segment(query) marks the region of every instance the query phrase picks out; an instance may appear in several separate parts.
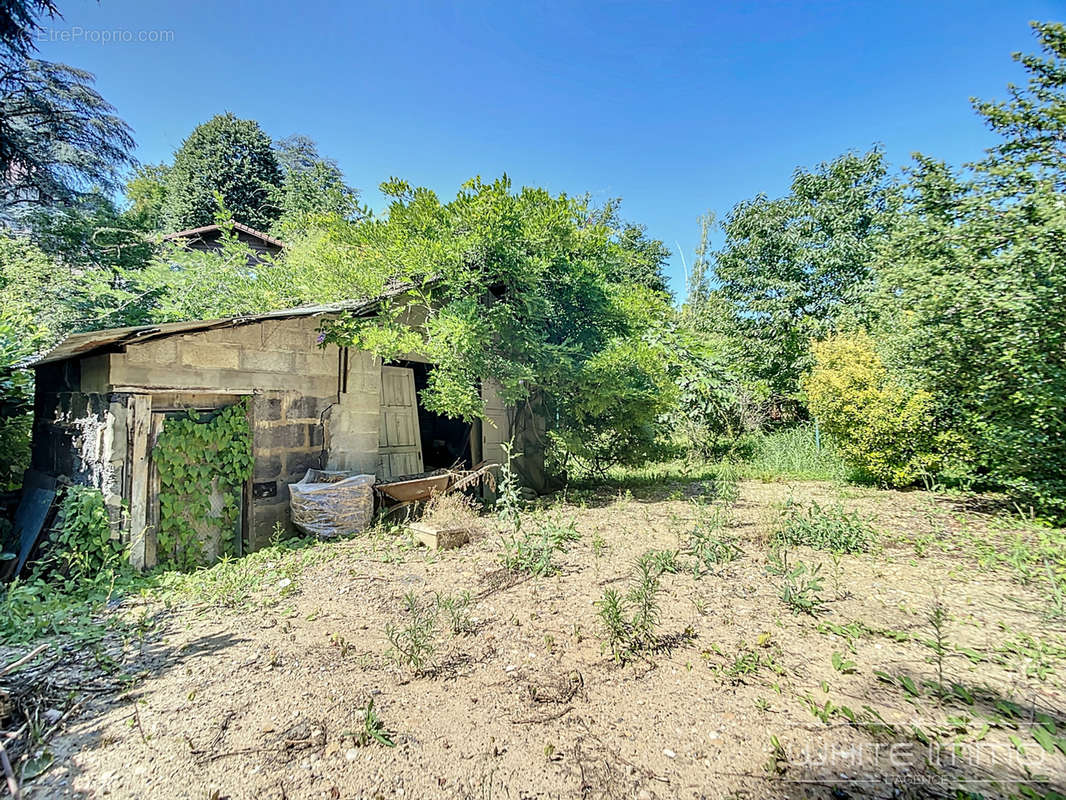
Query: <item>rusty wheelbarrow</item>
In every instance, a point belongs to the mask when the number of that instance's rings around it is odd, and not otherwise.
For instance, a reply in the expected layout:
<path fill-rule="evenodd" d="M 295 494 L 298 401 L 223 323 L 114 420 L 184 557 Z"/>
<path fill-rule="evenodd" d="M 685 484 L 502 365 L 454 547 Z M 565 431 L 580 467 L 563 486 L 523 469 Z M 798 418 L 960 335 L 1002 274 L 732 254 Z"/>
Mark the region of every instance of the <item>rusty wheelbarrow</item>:
<path fill-rule="evenodd" d="M 470 470 L 439 470 L 423 475 L 405 477 L 400 480 L 375 485 L 374 488 L 389 507 L 388 512 L 420 502 L 426 502 L 436 496 L 463 489 L 482 481 L 486 482 L 491 488 L 495 488 L 495 474 L 491 471 L 500 465 L 482 462 Z"/>

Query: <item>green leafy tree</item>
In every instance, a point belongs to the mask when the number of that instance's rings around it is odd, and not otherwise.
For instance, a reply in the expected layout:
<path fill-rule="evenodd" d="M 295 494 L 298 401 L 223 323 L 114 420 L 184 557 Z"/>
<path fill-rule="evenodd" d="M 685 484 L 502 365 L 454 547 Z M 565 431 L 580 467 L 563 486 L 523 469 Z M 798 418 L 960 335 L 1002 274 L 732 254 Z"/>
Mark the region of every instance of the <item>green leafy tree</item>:
<path fill-rule="evenodd" d="M 353 221 L 362 215 L 358 192 L 344 182 L 344 175 L 334 160 L 321 156 L 314 141 L 305 136 L 290 136 L 275 143 L 275 150 L 283 177 L 282 183 L 275 195 L 274 203 L 282 212 L 273 229 L 274 233 L 286 238 L 307 228 L 317 215 L 334 215 L 342 220 Z"/>
<path fill-rule="evenodd" d="M 27 57 L 36 50 L 34 43 L 34 36 L 43 29 L 40 21 L 42 17 L 55 18 L 58 14 L 57 5 L 49 0 L 6 0 L 0 7 L 0 47 L 4 48 L 14 57 Z"/>
<path fill-rule="evenodd" d="M 135 168 L 132 176 L 126 181 L 125 194 L 129 206 L 126 212 L 128 217 L 139 229 L 147 231 L 161 231 L 163 227 L 163 220 L 166 197 L 166 186 L 170 169 L 169 165 L 161 163 L 154 165 L 140 165 Z"/>
<path fill-rule="evenodd" d="M 1066 28 L 1058 23 L 1034 25 L 1044 56 L 1016 56 L 1031 74 L 1028 87 L 1010 87 L 1011 100 L 1005 103 L 976 103 L 977 110 L 1005 139 L 967 173 L 957 174 L 933 158 L 919 157 L 910 175 L 906 211 L 888 243 L 879 269 L 884 300 L 881 326 L 887 363 L 904 375 L 909 383 L 929 390 L 973 452 L 973 469 L 981 480 L 1055 514 L 1066 514 L 1066 422 L 1062 398 L 1066 396 L 1066 273 L 1066 202 L 1061 144 L 1066 138 Z"/>
<path fill-rule="evenodd" d="M 29 448 L 33 401 L 33 377 L 31 371 L 19 367 L 28 359 L 54 342 L 57 330 L 67 325 L 66 312 L 57 302 L 57 291 L 62 297 L 62 284 L 56 277 L 56 264 L 29 241 L 0 236 L 0 491 L 19 488 L 24 470 L 29 466 Z"/>
<path fill-rule="evenodd" d="M 33 240 L 45 253 L 61 258 L 66 265 L 77 269 L 115 271 L 142 267 L 152 255 L 155 245 L 140 220 L 130 213 L 120 211 L 110 197 L 94 192 L 69 205 L 45 209 L 40 209 L 23 216 L 23 221 L 27 223 Z"/>
<path fill-rule="evenodd" d="M 725 243 L 714 259 L 714 273 L 719 285 L 715 293 L 724 303 L 728 324 L 733 330 L 734 356 L 744 365 L 748 380 L 761 394 L 774 398 L 795 398 L 800 377 L 810 364 L 810 341 L 833 332 L 843 321 L 862 317 L 862 298 L 870 285 L 872 256 L 891 224 L 895 200 L 881 152 L 875 149 L 863 155 L 848 153 L 811 171 L 796 170 L 788 195 L 774 200 L 761 195 L 737 205 L 724 220 Z"/>
<path fill-rule="evenodd" d="M 257 229 L 268 230 L 281 212 L 271 201 L 282 184 L 282 176 L 271 140 L 254 120 L 241 120 L 231 113 L 216 116 L 195 128 L 175 154 L 174 163 L 167 174 L 163 216 L 164 225 L 171 230 L 187 229 L 212 224 L 217 208 L 216 195 L 220 195 L 236 220 Z"/>
<path fill-rule="evenodd" d="M 545 401 L 557 440 L 570 456 L 599 471 L 618 461 L 646 457 L 658 432 L 654 420 L 670 406 L 675 391 L 665 368 L 668 359 L 655 335 L 656 324 L 671 313 L 667 297 L 621 275 L 618 267 L 630 257 L 623 229 L 608 224 L 614 215 L 588 208 L 587 202 L 529 187 L 513 192 L 507 177 L 491 182 L 470 180 L 454 200 L 443 204 L 433 192 L 394 179 L 381 187 L 393 200 L 386 217 L 356 224 L 340 223 L 295 242 L 288 258 L 304 280 L 325 290 L 320 299 L 375 295 L 398 282 L 409 284 L 412 290 L 372 319 L 351 318 L 340 321 L 329 330 L 329 339 L 368 348 L 387 358 L 418 350 L 436 365 L 420 398 L 427 408 L 456 417 L 472 418 L 483 411 L 480 382 L 491 377 L 500 384 L 504 401 L 517 404 L 539 393 Z"/>

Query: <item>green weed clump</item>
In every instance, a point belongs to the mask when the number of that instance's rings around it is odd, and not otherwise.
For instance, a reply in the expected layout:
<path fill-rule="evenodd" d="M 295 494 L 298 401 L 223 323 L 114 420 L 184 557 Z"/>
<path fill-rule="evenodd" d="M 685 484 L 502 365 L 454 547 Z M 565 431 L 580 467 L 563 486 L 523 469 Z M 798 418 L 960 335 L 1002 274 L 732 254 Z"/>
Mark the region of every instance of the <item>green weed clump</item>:
<path fill-rule="evenodd" d="M 536 577 L 543 577 L 558 571 L 554 559 L 557 554 L 565 551 L 567 544 L 580 538 L 573 521 L 566 525 L 546 518 L 534 523 L 532 530 L 528 528 L 518 533 L 507 533 L 502 538 L 502 561 L 507 569 L 514 572 L 524 572 Z"/>
<path fill-rule="evenodd" d="M 869 522 L 853 512 L 848 512 L 840 505 L 824 507 L 813 501 L 808 504 L 798 503 L 789 499 L 781 525 L 773 534 L 771 543 L 795 546 L 801 545 L 837 553 L 855 553 L 867 551 L 876 539 L 876 532 Z"/>
<path fill-rule="evenodd" d="M 689 533 L 684 551 L 692 560 L 691 567 L 693 576 L 697 578 L 715 571 L 715 567 L 737 560 L 743 553 L 735 538 L 722 533 L 725 522 L 725 516 L 717 509 L 714 513 L 699 520 Z"/>
<path fill-rule="evenodd" d="M 417 672 L 423 670 L 429 663 L 436 649 L 435 638 L 438 610 L 436 603 L 427 603 L 420 600 L 412 591 L 404 596 L 406 619 L 400 624 L 389 621 L 385 627 L 386 636 L 391 646 L 390 657 L 399 664 L 409 667 Z"/>
<path fill-rule="evenodd" d="M 389 621 L 385 627 L 386 636 L 391 646 L 387 655 L 399 665 L 408 667 L 417 673 L 428 668 L 437 649 L 437 636 L 438 624 L 443 616 L 446 629 L 454 636 L 464 635 L 474 629 L 469 612 L 473 604 L 473 598 L 468 591 L 453 596 L 438 592 L 428 599 L 422 600 L 413 592 L 408 592 L 404 597 L 405 615 L 400 622 Z"/>
<path fill-rule="evenodd" d="M 794 568 L 788 571 L 783 577 L 780 593 L 781 600 L 795 614 L 805 614 L 814 615 L 821 607 L 824 601 L 819 593 L 823 589 L 820 576 L 821 564 L 809 565 L 799 561 Z"/>
<path fill-rule="evenodd" d="M 128 589 L 140 580 L 131 570 L 119 541 L 112 537 L 110 520 L 100 491 L 85 486 L 70 486 L 65 490 L 57 518 L 42 549 L 45 555 L 31 569 L 28 576 L 11 581 L 0 595 L 0 641 L 9 644 L 24 644 L 49 635 L 59 635 L 76 639 L 92 639 L 101 637 L 108 629 L 95 618 L 101 609 L 118 593 Z"/>
<path fill-rule="evenodd" d="M 374 742 L 387 747 L 394 747 L 395 743 L 390 732 L 386 728 L 383 722 L 377 714 L 374 705 L 374 699 L 370 698 L 367 705 L 362 711 L 362 728 L 355 734 L 354 739 L 356 745 L 362 747 Z"/>
<path fill-rule="evenodd" d="M 610 651 L 615 661 L 623 663 L 655 647 L 658 643 L 657 628 L 660 617 L 658 595 L 661 589 L 661 561 L 654 550 L 641 555 L 634 567 L 634 573 L 629 587 L 624 595 L 611 588 L 606 589 L 598 604 L 598 614 L 605 631 L 604 649 Z"/>

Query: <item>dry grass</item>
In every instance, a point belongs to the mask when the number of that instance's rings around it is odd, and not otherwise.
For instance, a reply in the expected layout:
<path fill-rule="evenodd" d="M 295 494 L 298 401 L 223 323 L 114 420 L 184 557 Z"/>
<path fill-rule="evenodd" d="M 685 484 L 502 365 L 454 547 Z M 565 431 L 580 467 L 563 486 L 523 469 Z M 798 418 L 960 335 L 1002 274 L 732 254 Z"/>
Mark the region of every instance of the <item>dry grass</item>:
<path fill-rule="evenodd" d="M 473 498 L 458 492 L 434 496 L 426 505 L 422 514 L 421 521 L 425 523 L 441 529 L 459 528 L 478 529 L 482 528 L 481 508 L 480 503 Z"/>

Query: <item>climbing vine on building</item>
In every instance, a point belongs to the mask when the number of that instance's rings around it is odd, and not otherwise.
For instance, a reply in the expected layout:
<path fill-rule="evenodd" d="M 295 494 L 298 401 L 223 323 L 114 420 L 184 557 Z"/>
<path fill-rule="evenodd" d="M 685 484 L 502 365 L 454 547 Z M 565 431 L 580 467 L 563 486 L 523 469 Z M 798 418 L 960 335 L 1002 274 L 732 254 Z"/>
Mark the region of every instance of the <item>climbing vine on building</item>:
<path fill-rule="evenodd" d="M 161 565 L 186 570 L 200 565 L 205 559 L 205 539 L 218 533 L 220 554 L 232 553 L 234 533 L 237 524 L 242 487 L 252 473 L 251 433 L 247 417 L 247 400 L 225 408 L 206 421 L 201 413 L 189 411 L 186 417 L 168 418 L 151 453 L 159 476 L 159 522 L 157 534 L 158 560 Z M 221 498 L 221 507 L 212 509 L 212 496 Z"/>

